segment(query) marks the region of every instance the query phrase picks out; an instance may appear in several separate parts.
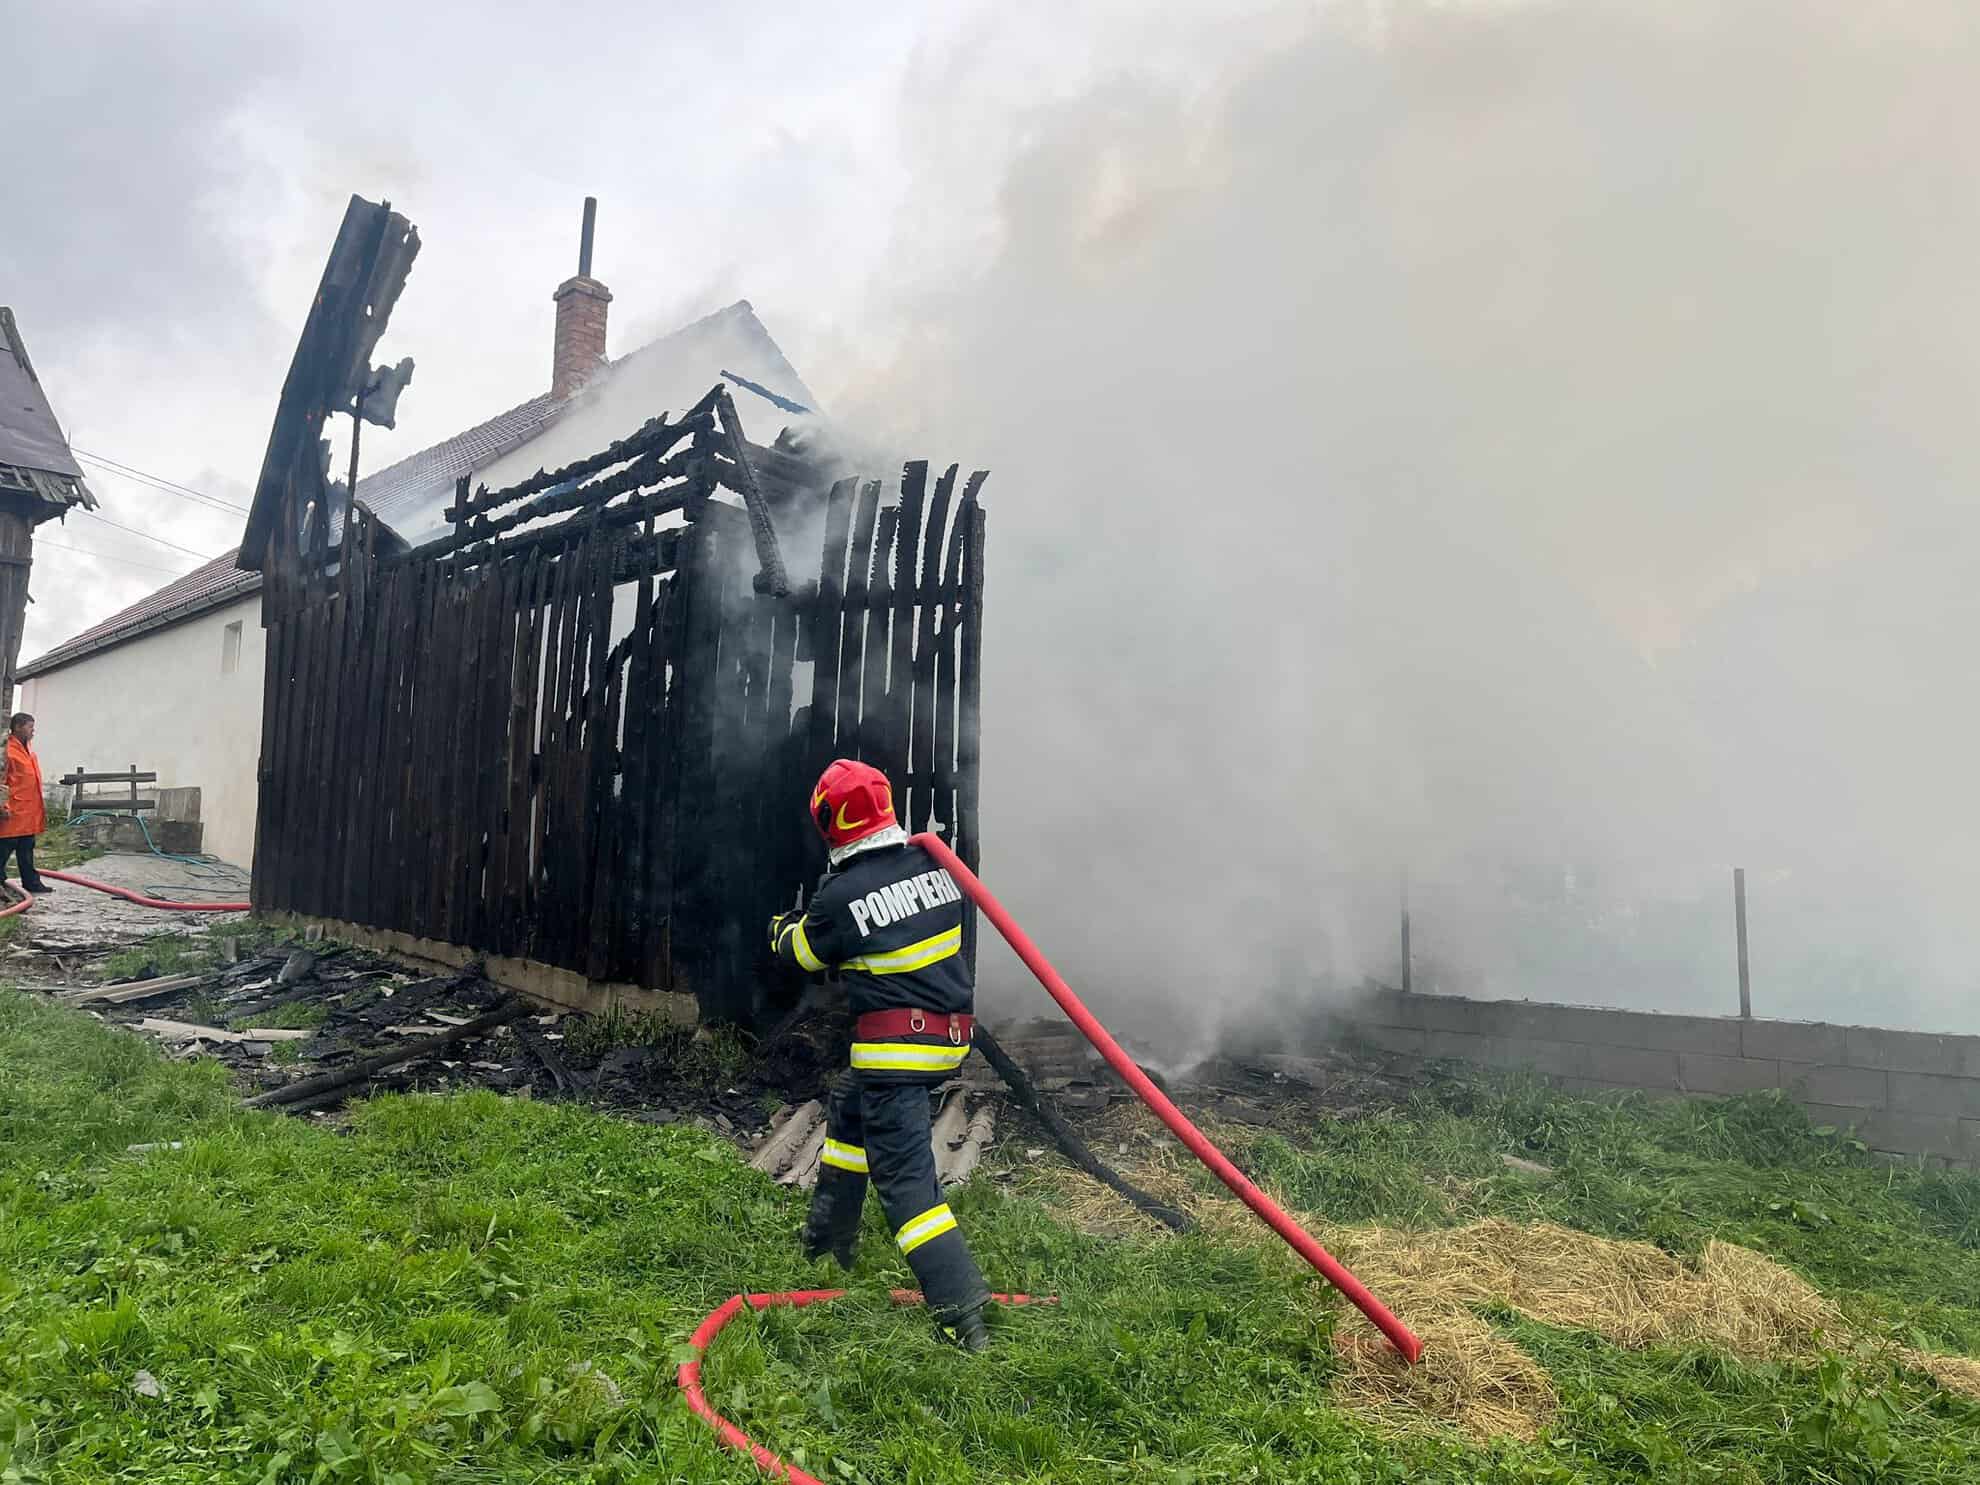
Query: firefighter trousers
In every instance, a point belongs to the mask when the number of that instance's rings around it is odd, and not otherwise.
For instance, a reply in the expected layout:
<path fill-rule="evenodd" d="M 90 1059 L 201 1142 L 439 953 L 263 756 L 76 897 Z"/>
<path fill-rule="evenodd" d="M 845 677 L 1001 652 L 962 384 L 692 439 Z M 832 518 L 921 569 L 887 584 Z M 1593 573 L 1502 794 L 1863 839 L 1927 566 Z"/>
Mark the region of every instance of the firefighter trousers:
<path fill-rule="evenodd" d="M 836 1083 L 827 1110 L 827 1136 L 804 1236 L 807 1253 L 815 1258 L 833 1252 L 849 1262 L 856 1241 L 869 1178 L 876 1187 L 886 1219 L 938 1323 L 950 1324 L 987 1303 L 989 1290 L 941 1193 L 931 1146 L 930 1090 L 937 1080 L 881 1079 L 850 1069 Z"/>

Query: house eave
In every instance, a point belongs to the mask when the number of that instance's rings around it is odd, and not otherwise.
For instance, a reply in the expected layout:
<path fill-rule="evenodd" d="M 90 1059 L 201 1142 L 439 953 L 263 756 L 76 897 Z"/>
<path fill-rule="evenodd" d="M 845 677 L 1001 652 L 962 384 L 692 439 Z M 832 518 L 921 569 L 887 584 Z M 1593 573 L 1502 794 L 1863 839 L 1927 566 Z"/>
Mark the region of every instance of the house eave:
<path fill-rule="evenodd" d="M 190 599 L 154 614 L 128 627 L 65 650 L 59 649 L 35 660 L 17 666 L 14 673 L 17 682 L 56 672 L 82 660 L 120 646 L 141 637 L 195 618 L 255 594 L 261 588 L 261 577 L 258 573 L 237 587 Z"/>

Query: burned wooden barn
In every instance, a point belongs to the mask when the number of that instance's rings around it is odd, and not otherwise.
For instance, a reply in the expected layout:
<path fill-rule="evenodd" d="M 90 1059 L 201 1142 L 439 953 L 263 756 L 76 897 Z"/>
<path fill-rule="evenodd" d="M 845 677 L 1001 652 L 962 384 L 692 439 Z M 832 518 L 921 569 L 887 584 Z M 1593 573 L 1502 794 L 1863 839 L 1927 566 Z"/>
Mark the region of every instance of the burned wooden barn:
<path fill-rule="evenodd" d="M 803 806 L 814 777 L 835 755 L 862 758 L 889 773 L 904 826 L 943 831 L 968 861 L 977 858 L 978 709 L 985 475 L 909 462 L 895 479 L 862 478 L 747 439 L 730 393 L 720 384 L 682 414 L 661 414 L 592 455 L 495 490 L 458 483 L 443 538 L 411 548 L 327 475 L 317 443 L 325 412 L 353 413 L 379 375 L 366 369 L 377 305 L 397 296 L 362 245 L 405 240 L 400 226 L 376 227 L 381 208 L 354 200 L 283 396 L 243 560 L 263 570 L 267 660 L 253 890 L 256 907 L 572 970 L 592 982 L 692 992 L 704 1017 L 749 1020 L 792 992 L 764 945 L 767 917 L 797 901 L 825 864 Z"/>

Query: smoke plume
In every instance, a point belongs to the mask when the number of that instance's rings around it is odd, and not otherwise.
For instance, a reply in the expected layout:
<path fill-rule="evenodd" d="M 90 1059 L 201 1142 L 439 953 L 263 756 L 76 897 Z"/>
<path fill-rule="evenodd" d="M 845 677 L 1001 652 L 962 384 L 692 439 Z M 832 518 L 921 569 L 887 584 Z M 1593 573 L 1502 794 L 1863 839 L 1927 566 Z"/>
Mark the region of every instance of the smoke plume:
<path fill-rule="evenodd" d="M 1206 52 L 1207 79 L 1123 73 L 1009 125 L 974 124 L 965 59 L 943 74 L 951 102 L 921 99 L 922 200 L 871 322 L 898 333 L 837 410 L 919 451 L 991 466 L 984 737 L 985 872 L 1063 969 L 1122 1027 L 1180 1044 L 1399 972 L 1397 895 L 1410 876 L 1419 988 L 1714 1011 L 1735 1009 L 1730 867 L 1749 868 L 1756 1012 L 1980 1031 L 1974 647 L 1979 455 L 1970 403 L 1980 370 L 1980 33 L 1962 0 L 1871 8 L 1845 0 L 1586 1 L 1285 11 Z M 996 232 L 930 268 L 925 245 L 989 162 Z M 985 1001 L 1032 994 L 1010 956 L 985 950 Z"/>

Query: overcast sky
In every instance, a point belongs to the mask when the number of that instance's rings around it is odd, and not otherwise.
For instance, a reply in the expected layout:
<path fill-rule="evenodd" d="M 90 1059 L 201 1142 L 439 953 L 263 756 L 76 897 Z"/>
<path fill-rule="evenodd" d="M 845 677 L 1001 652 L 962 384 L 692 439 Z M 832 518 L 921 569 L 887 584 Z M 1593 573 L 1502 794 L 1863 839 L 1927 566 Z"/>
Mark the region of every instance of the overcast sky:
<path fill-rule="evenodd" d="M 930 116 L 969 117 L 985 140 L 1022 138 L 1025 112 L 1120 66 L 1105 49 L 1127 42 L 1136 69 L 1174 69 L 1190 52 L 1190 27 L 1141 27 L 1130 5 L 895 6 L 838 0 L 792 8 L 686 6 L 641 0 L 564 6 L 424 3 L 391 11 L 265 3 L 29 2 L 8 7 L 9 86 L 0 92 L 0 138 L 8 141 L 0 301 L 12 304 L 57 412 L 76 447 L 245 506 L 284 372 L 348 195 L 389 199 L 418 225 L 425 244 L 380 356 L 413 355 L 418 369 L 394 432 L 367 431 L 364 467 L 375 469 L 548 387 L 553 287 L 574 270 L 581 198 L 601 199 L 595 273 L 611 286 L 613 355 L 737 297 L 750 299 L 801 372 L 826 401 L 858 371 L 861 299 L 905 236 L 927 240 L 920 262 L 954 267 L 988 233 L 996 150 L 941 190 L 954 207 L 938 220 L 901 221 L 901 203 L 927 158 L 957 156 L 926 132 Z M 193 556 L 79 516 L 42 532 L 23 656 L 30 657 L 196 564 Z M 217 554 L 237 541 L 239 520 L 88 465 L 104 515 L 199 554 Z"/>

